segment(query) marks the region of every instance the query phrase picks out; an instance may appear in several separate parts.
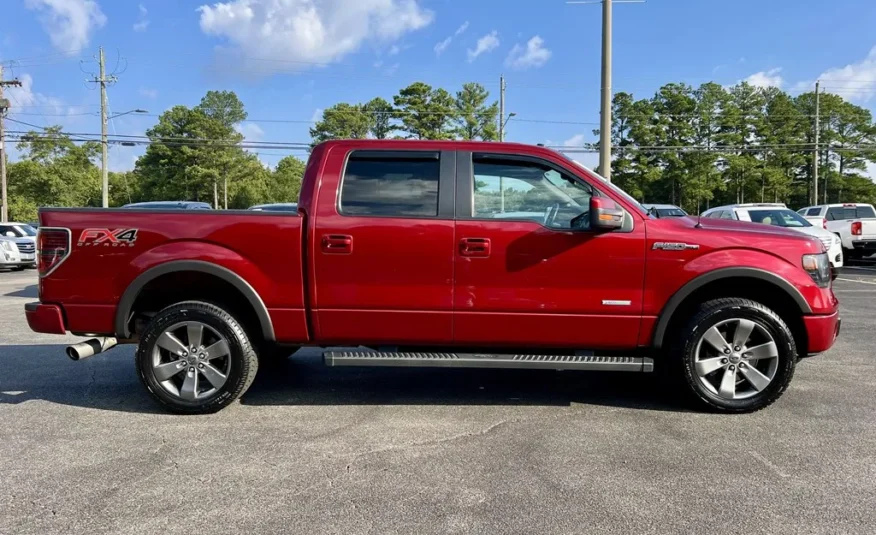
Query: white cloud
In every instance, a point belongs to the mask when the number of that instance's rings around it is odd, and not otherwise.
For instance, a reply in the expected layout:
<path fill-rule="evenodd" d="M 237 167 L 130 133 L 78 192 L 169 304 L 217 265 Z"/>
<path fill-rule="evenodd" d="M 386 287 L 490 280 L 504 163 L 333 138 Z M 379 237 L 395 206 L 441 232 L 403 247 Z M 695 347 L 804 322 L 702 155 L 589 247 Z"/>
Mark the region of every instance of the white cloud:
<path fill-rule="evenodd" d="M 498 47 L 500 43 L 497 31 L 494 30 L 490 33 L 485 35 L 479 39 L 476 44 L 476 48 L 474 50 L 468 49 L 468 61 L 471 63 L 480 55 L 491 51 Z"/>
<path fill-rule="evenodd" d="M 469 26 L 469 21 L 465 21 L 454 33 L 454 34 L 441 41 L 434 46 L 434 50 L 436 54 L 440 56 L 450 45 L 454 37 L 457 37 L 466 31 Z"/>
<path fill-rule="evenodd" d="M 400 63 L 396 62 L 385 69 L 384 72 L 387 75 L 392 75 L 396 73 L 400 66 Z"/>
<path fill-rule="evenodd" d="M 159 92 L 155 89 L 141 88 L 137 91 L 139 95 L 151 100 L 157 99 Z"/>
<path fill-rule="evenodd" d="M 506 66 L 516 69 L 525 69 L 533 67 L 541 67 L 550 59 L 552 52 L 548 49 L 544 47 L 544 41 L 540 36 L 536 35 L 530 39 L 524 47 L 519 44 L 515 45 L 510 52 L 505 62 Z"/>
<path fill-rule="evenodd" d="M 261 60 L 275 60 L 271 67 L 291 71 L 302 70 L 302 63 L 327 63 L 334 62 L 355 51 L 366 41 L 391 42 L 406 34 L 429 25 L 435 16 L 432 12 L 421 7 L 417 0 L 337 0 L 318 2 L 311 0 L 229 0 L 200 7 L 200 28 L 204 33 L 224 38 L 238 54 Z"/>
<path fill-rule="evenodd" d="M 243 122 L 236 125 L 234 128 L 238 133 L 242 134 L 247 141 L 258 141 L 263 139 L 265 133 L 262 128 L 258 126 L 258 124 L 251 122 Z"/>
<path fill-rule="evenodd" d="M 59 115 L 71 113 L 71 110 L 67 109 L 62 100 L 54 97 L 50 97 L 33 90 L 33 79 L 31 75 L 25 73 L 18 77 L 21 83 L 20 87 L 10 87 L 6 89 L 6 95 L 11 101 L 11 112 L 15 112 L 17 107 L 31 107 L 36 108 L 32 112 L 53 115 Z"/>
<path fill-rule="evenodd" d="M 434 50 L 436 55 L 440 55 L 448 48 L 451 43 L 453 38 L 451 36 L 438 43 L 434 46 Z"/>
<path fill-rule="evenodd" d="M 388 55 L 393 56 L 399 54 L 401 50 L 402 50 L 400 46 L 396 45 L 394 45 L 388 50 Z"/>
<path fill-rule="evenodd" d="M 95 30 L 105 25 L 107 19 L 96 2 L 92 0 L 26 0 L 25 4 L 28 9 L 40 11 L 40 19 L 44 29 L 48 34 L 53 45 L 56 49 L 72 55 L 89 44 L 91 33 Z"/>
<path fill-rule="evenodd" d="M 753 74 L 746 78 L 744 81 L 756 87 L 764 88 L 771 87 L 781 88 L 784 84 L 784 80 L 781 75 L 782 68 L 778 67 L 765 71 L 761 71 Z"/>
<path fill-rule="evenodd" d="M 571 138 L 567 139 L 563 142 L 563 147 L 574 147 L 579 148 L 584 146 L 586 142 L 584 134 L 574 134 Z"/>
<path fill-rule="evenodd" d="M 817 79 L 821 82 L 822 88 L 826 91 L 843 97 L 848 100 L 863 103 L 869 102 L 876 94 L 876 49 L 875 45 L 863 60 L 842 67 L 832 68 L 819 75 Z M 814 80 L 798 83 L 797 88 L 803 90 L 812 90 L 814 86 Z"/>
<path fill-rule="evenodd" d="M 143 4 L 139 4 L 139 15 L 138 20 L 133 26 L 133 30 L 136 32 L 144 32 L 148 27 L 151 21 L 147 19 L 148 12 L 147 8 Z"/>

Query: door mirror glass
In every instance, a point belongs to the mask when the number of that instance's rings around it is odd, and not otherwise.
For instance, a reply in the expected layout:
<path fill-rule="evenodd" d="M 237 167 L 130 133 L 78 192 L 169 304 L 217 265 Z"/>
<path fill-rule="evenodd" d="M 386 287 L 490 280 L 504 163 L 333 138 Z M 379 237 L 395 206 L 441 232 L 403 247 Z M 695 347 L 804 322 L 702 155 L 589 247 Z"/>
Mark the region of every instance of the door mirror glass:
<path fill-rule="evenodd" d="M 590 200 L 590 228 L 596 230 L 611 230 L 618 229 L 622 227 L 625 215 L 624 210 L 620 207 L 612 200 L 607 198 L 594 196 Z"/>
<path fill-rule="evenodd" d="M 11 231 L 8 231 L 4 234 L 8 237 L 16 237 L 16 235 L 15 233 Z"/>

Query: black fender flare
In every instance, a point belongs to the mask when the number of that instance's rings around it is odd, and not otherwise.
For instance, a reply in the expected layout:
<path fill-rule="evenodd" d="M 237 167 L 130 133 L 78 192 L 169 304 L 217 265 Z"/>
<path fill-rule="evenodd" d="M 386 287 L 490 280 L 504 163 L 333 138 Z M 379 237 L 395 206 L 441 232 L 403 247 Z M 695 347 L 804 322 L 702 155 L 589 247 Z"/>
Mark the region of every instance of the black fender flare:
<path fill-rule="evenodd" d="M 667 329 L 674 313 L 685 299 L 697 290 L 708 284 L 722 279 L 733 278 L 753 278 L 770 283 L 782 290 L 798 305 L 802 314 L 812 314 L 812 310 L 808 303 L 798 289 L 785 279 L 773 273 L 761 269 L 744 267 L 734 267 L 718 269 L 701 275 L 688 282 L 673 294 L 661 312 L 656 323 L 653 336 L 653 348 L 662 348 Z"/>
<path fill-rule="evenodd" d="M 250 284 L 236 273 L 224 267 L 205 261 L 183 260 L 164 263 L 153 267 L 140 274 L 130 283 L 119 301 L 115 316 L 114 327 L 116 334 L 124 338 L 129 338 L 131 333 L 127 329 L 132 306 L 143 288 L 151 281 L 161 276 L 176 272 L 193 271 L 215 276 L 230 284 L 244 296 L 252 307 L 259 321 L 263 337 L 268 341 L 275 341 L 275 335 L 271 319 L 267 309 L 262 299 Z"/>

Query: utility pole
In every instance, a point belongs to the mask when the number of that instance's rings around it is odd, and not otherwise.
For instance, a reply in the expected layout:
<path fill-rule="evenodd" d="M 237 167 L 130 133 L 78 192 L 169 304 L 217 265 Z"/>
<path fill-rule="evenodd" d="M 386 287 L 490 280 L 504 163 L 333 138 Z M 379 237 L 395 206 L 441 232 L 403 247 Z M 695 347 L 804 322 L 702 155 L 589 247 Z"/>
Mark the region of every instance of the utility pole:
<path fill-rule="evenodd" d="M 820 114 L 819 91 L 820 81 L 816 81 L 815 90 L 815 122 L 814 141 L 813 164 L 813 200 L 812 204 L 814 205 L 818 204 L 818 178 L 819 156 L 819 146 Z"/>
<path fill-rule="evenodd" d="M 102 155 L 101 165 L 102 183 L 102 205 L 104 208 L 108 207 L 108 134 L 107 129 L 108 123 L 106 87 L 108 83 L 113 83 L 117 81 L 116 77 L 111 75 L 107 77 L 105 71 L 105 60 L 104 51 L 102 47 L 99 48 L 99 77 L 89 81 L 100 84 L 101 110 L 101 133 Z"/>
<path fill-rule="evenodd" d="M 500 81 L 499 121 L 499 140 L 500 142 L 504 141 L 505 115 L 505 81 L 504 76 L 500 76 Z"/>
<path fill-rule="evenodd" d="M 567 4 L 592 4 L 601 3 L 603 8 L 602 19 L 602 48 L 601 81 L 600 134 L 599 169 L 600 173 L 607 181 L 611 182 L 611 127 L 612 123 L 611 116 L 612 92 L 612 11 L 613 3 L 644 3 L 646 0 L 586 0 L 582 1 L 576 0 L 569 0 Z"/>
<path fill-rule="evenodd" d="M 5 146 L 5 139 L 4 118 L 9 106 L 9 101 L 4 99 L 3 88 L 7 86 L 21 86 L 19 80 L 3 81 L 3 66 L 0 64 L 0 183 L 2 183 L 2 206 L 0 206 L 0 221 L 4 222 L 8 222 L 8 202 L 7 191 L 6 162 L 7 156 Z"/>
<path fill-rule="evenodd" d="M 603 25 L 602 38 L 601 88 L 600 131 L 600 139 L 599 168 L 602 175 L 607 181 L 611 182 L 611 110 L 612 92 L 611 87 L 612 65 L 612 0 L 602 0 L 603 8 L 602 21 Z"/>

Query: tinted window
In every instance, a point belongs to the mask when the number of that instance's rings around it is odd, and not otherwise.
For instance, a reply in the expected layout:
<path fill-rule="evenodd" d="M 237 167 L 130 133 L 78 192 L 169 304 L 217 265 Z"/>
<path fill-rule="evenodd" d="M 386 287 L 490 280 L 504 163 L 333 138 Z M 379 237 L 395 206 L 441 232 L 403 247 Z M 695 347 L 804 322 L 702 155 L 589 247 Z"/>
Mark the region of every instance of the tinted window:
<path fill-rule="evenodd" d="M 876 214 L 871 206 L 852 206 L 848 207 L 829 207 L 826 219 L 831 221 L 836 220 L 842 220 L 866 218 L 876 218 Z"/>
<path fill-rule="evenodd" d="M 732 211 L 726 211 L 726 210 L 721 212 L 720 218 L 723 219 L 727 219 L 731 220 L 736 219 Z"/>
<path fill-rule="evenodd" d="M 819 216 L 821 212 L 821 208 L 810 208 L 807 213 L 806 215 L 809 216 Z"/>
<path fill-rule="evenodd" d="M 589 186 L 573 179 L 544 164 L 475 156 L 473 160 L 474 177 L 473 184 L 473 216 L 482 219 L 522 219 L 529 220 L 554 228 L 572 228 L 572 219 L 588 212 L 592 191 Z M 589 228 L 589 217 L 576 218 L 575 228 Z"/>
<path fill-rule="evenodd" d="M 358 156 L 355 152 L 350 156 L 343 178 L 340 207 L 343 214 L 353 215 L 396 216 L 436 216 L 438 212 L 438 195 L 440 168 L 440 162 L 437 153 L 411 153 L 410 156 L 394 153 L 385 157 L 373 154 Z"/>
<path fill-rule="evenodd" d="M 763 210 L 750 210 L 749 215 L 752 222 L 791 228 L 803 228 L 812 226 L 810 223 L 798 214 L 790 210 L 782 209 L 765 209 Z"/>

